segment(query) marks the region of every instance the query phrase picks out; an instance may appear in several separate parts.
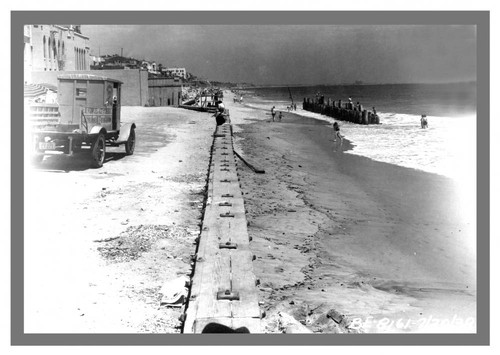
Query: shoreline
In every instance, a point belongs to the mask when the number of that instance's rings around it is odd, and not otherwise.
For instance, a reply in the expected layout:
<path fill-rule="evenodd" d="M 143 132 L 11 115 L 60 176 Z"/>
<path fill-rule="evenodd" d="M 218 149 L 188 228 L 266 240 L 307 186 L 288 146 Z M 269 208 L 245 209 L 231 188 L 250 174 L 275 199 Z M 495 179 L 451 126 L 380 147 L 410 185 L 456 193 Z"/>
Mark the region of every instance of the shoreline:
<path fill-rule="evenodd" d="M 260 177 L 244 166 L 240 166 L 242 188 L 248 213 L 249 231 L 255 241 L 250 245 L 257 257 L 256 274 L 261 279 L 260 294 L 269 315 L 267 328 L 275 331 L 278 312 L 287 312 L 315 332 L 475 332 L 475 257 L 465 245 L 471 244 L 474 231 L 461 217 L 462 212 L 457 190 L 451 179 L 439 175 L 381 162 L 344 152 L 345 147 L 330 141 L 331 129 L 320 121 L 286 113 L 283 122 L 268 123 L 268 117 L 257 109 L 251 124 L 239 125 L 235 119 L 237 144 L 246 156 L 267 172 Z M 345 315 L 345 322 L 338 324 L 326 316 L 333 310 Z M 231 114 L 241 106 L 230 105 Z"/>
<path fill-rule="evenodd" d="M 376 104 L 381 124 L 367 126 L 336 119 L 316 113 L 302 110 L 300 101 L 299 106 L 294 113 L 331 123 L 338 122 L 341 126 L 341 132 L 353 141 L 353 149 L 348 153 L 367 157 L 376 160 L 438 174 L 449 177 L 460 182 L 472 198 L 475 191 L 475 178 L 472 172 L 476 161 L 476 156 L 473 141 L 471 145 L 463 144 L 461 129 L 463 125 L 471 126 L 471 134 L 474 135 L 474 129 L 477 119 L 476 115 L 470 115 L 463 112 L 453 114 L 433 116 L 428 111 L 429 123 L 428 129 L 422 130 L 420 126 L 420 116 L 414 113 L 425 109 L 410 102 L 405 105 L 401 104 L 388 110 L 382 110 L 380 101 Z M 289 102 L 285 96 L 285 91 L 268 91 L 249 93 L 246 100 L 253 108 L 268 110 L 274 105 L 286 114 Z M 331 93 L 332 97 L 339 97 L 340 93 L 336 94 Z M 371 103 L 366 107 L 372 107 Z"/>

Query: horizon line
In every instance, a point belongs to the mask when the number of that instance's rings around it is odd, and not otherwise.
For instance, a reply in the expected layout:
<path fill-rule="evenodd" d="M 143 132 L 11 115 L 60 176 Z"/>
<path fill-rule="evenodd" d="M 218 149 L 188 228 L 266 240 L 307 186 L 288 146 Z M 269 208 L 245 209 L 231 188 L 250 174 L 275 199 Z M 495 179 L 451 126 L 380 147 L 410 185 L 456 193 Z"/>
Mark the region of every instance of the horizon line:
<path fill-rule="evenodd" d="M 455 84 L 468 84 L 477 83 L 476 79 L 472 80 L 451 81 L 441 82 L 415 82 L 377 83 L 364 83 L 360 84 L 350 83 L 327 83 L 305 84 L 255 84 L 247 83 L 236 86 L 243 87 L 251 87 L 255 88 L 272 87 L 296 87 L 319 86 L 360 86 L 383 85 L 432 85 Z M 217 82 L 217 80 L 212 80 L 213 82 Z M 222 83 L 224 81 L 219 81 Z"/>

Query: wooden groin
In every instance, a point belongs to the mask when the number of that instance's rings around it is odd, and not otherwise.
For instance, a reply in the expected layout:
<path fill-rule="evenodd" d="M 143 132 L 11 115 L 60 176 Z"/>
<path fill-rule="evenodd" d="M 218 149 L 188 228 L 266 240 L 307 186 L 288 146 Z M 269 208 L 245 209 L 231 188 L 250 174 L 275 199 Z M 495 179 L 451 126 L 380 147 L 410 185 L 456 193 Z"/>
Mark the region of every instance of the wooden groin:
<path fill-rule="evenodd" d="M 340 100 L 336 101 L 331 99 L 325 100 L 324 96 L 313 99 L 309 98 L 304 98 L 303 105 L 303 109 L 309 111 L 322 114 L 342 121 L 346 121 L 359 124 L 379 124 L 380 122 L 378 115 L 374 112 L 363 109 L 363 105 L 356 105 L 350 102 L 344 103 Z"/>
<path fill-rule="evenodd" d="M 194 269 L 183 332 L 188 333 L 232 332 L 261 333 L 261 317 L 256 286 L 257 281 L 253 271 L 253 255 L 249 248 L 249 238 L 243 198 L 240 187 L 236 166 L 231 127 L 228 122 L 217 127 L 215 132 L 210 164 L 206 202 L 201 233 L 195 260 Z"/>

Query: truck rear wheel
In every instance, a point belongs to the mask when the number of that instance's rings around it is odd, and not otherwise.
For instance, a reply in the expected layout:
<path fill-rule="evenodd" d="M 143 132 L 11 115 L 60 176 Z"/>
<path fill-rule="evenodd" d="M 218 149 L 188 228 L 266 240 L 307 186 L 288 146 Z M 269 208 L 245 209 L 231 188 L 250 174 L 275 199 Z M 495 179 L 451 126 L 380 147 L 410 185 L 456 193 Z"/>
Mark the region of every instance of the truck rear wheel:
<path fill-rule="evenodd" d="M 105 155 L 105 138 L 103 134 L 99 134 L 97 138 L 92 144 L 91 148 L 91 152 L 92 166 L 95 168 L 99 168 L 103 166 Z"/>
<path fill-rule="evenodd" d="M 127 141 L 125 144 L 126 155 L 131 155 L 134 153 L 135 145 L 135 129 L 133 128 L 131 128 L 129 136 Z"/>

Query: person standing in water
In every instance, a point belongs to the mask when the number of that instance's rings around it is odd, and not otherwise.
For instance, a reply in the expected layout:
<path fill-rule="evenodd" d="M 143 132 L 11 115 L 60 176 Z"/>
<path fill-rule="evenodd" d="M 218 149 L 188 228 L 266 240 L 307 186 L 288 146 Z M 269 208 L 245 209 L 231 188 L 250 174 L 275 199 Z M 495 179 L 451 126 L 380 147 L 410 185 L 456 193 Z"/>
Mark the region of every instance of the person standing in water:
<path fill-rule="evenodd" d="M 273 106 L 271 110 L 272 119 L 273 123 L 275 121 L 275 117 L 276 113 L 275 106 Z"/>
<path fill-rule="evenodd" d="M 422 115 L 421 118 L 421 128 L 424 129 L 428 127 L 428 123 L 426 117 L 426 115 Z"/>

